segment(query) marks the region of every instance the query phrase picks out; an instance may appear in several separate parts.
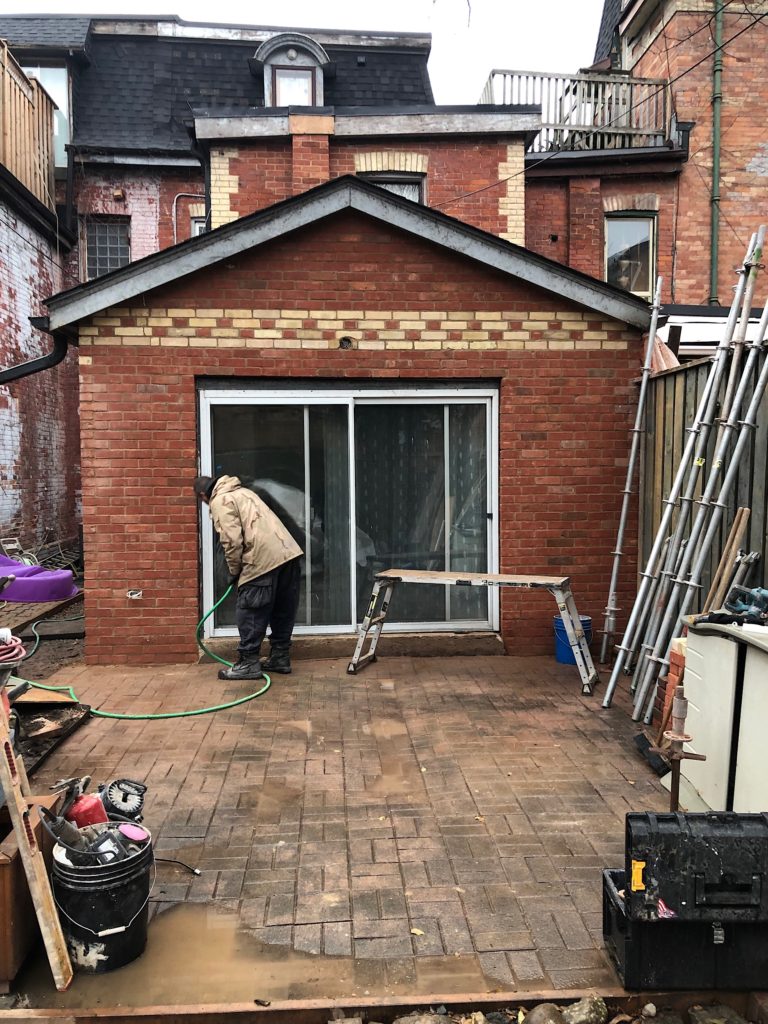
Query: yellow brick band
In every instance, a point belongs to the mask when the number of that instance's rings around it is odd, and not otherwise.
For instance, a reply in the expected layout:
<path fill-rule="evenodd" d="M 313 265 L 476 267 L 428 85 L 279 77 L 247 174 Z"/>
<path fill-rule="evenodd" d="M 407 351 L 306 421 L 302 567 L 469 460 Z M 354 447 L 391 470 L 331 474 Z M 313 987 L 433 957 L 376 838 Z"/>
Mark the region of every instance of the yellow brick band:
<path fill-rule="evenodd" d="M 594 319 L 594 314 L 567 311 L 537 310 L 500 311 L 496 310 L 433 310 L 239 309 L 193 308 L 148 309 L 140 308 L 109 309 L 81 327 L 80 344 L 91 348 L 100 346 L 238 349 L 242 348 L 337 349 L 341 338 L 349 336 L 360 350 L 472 350 L 487 351 L 544 350 L 559 351 L 626 350 L 637 338 L 622 322 Z"/>

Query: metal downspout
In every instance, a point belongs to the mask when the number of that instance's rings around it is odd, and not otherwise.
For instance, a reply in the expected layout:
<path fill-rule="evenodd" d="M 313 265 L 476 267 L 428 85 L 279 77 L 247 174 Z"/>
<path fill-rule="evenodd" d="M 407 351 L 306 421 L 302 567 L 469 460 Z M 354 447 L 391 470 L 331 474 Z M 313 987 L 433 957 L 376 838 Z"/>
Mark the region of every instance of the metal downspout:
<path fill-rule="evenodd" d="M 712 171 L 711 194 L 710 285 L 708 305 L 719 305 L 718 293 L 718 268 L 719 254 L 720 184 L 721 127 L 723 51 L 723 5 L 720 0 L 713 0 L 715 8 L 715 46 L 713 66 L 712 117 Z"/>
<path fill-rule="evenodd" d="M 49 369 L 62 362 L 68 352 L 68 339 L 65 333 L 61 331 L 56 331 L 52 333 L 53 341 L 53 350 L 47 354 L 0 371 L 0 385 L 7 384 L 41 371 Z M 31 317 L 30 321 L 34 327 L 43 331 L 48 331 L 48 317 Z"/>

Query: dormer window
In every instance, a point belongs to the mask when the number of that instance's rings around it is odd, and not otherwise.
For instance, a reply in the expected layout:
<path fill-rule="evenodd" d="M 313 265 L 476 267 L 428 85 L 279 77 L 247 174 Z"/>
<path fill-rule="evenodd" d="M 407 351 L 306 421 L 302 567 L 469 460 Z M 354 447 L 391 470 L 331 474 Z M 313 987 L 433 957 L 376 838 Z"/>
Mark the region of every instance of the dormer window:
<path fill-rule="evenodd" d="M 330 67 L 330 61 L 324 49 L 309 37 L 299 33 L 281 33 L 264 42 L 259 48 L 252 63 L 257 67 L 263 67 L 265 106 L 285 107 L 292 106 L 322 106 L 324 102 L 324 71 Z"/>
<path fill-rule="evenodd" d="M 306 106 L 315 105 L 316 83 L 315 84 L 316 69 L 312 68 L 272 66 L 272 92 L 275 106 Z"/>

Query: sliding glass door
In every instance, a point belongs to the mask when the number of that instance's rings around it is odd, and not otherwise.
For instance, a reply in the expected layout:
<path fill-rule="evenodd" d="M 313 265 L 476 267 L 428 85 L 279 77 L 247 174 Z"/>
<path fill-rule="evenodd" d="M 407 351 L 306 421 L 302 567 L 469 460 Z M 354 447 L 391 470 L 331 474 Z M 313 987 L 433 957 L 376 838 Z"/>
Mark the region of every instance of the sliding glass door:
<path fill-rule="evenodd" d="M 473 389 L 329 391 L 241 391 L 211 390 L 201 391 L 201 466 L 204 473 L 235 475 L 258 493 L 266 494 L 304 539 L 305 563 L 297 630 L 308 632 L 352 632 L 365 610 L 375 572 L 391 567 L 458 571 L 494 571 L 496 567 L 495 517 L 496 489 L 496 392 Z M 486 589 L 420 585 L 400 589 L 389 619 L 407 628 L 496 628 L 496 609 Z M 227 570 L 206 512 L 203 516 L 203 577 L 205 606 L 210 607 L 226 586 Z M 224 635 L 235 631 L 233 599 L 218 608 L 211 632 Z"/>

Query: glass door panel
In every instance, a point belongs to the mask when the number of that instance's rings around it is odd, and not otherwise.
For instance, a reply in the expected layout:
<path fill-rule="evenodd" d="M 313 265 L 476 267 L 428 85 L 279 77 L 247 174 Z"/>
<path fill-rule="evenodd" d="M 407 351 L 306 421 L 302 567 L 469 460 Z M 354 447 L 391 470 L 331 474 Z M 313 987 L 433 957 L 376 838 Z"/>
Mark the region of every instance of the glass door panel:
<path fill-rule="evenodd" d="M 488 515 L 489 507 L 487 470 L 488 464 L 486 428 L 486 405 L 448 405 L 449 435 L 448 454 L 449 472 L 449 571 L 483 572 L 488 570 Z M 449 617 L 451 621 L 461 620 L 486 619 L 488 615 L 488 587 L 460 587 L 448 587 Z"/>
<path fill-rule="evenodd" d="M 445 568 L 443 436 L 444 421 L 442 405 L 402 404 L 357 405 L 355 409 L 355 468 L 358 563 L 357 621 L 362 619 L 370 597 L 374 573 L 390 567 L 441 570 Z M 387 622 L 430 622 L 443 620 L 445 615 L 444 586 L 418 586 L 399 588 Z"/>
<path fill-rule="evenodd" d="M 310 504 L 310 519 L 312 526 L 309 613 L 303 620 L 308 625 L 349 624 L 351 575 L 350 554 L 350 516 L 348 406 L 309 406 L 308 411 L 308 469 Z"/>
<path fill-rule="evenodd" d="M 212 414 L 213 475 L 235 475 L 257 492 L 267 492 L 282 519 L 290 526 L 308 557 L 303 561 L 301 598 L 296 625 L 347 623 L 349 619 L 349 486 L 346 406 L 308 407 L 301 405 L 213 405 Z M 228 572 L 220 545 L 214 531 L 214 594 L 218 598 L 227 585 Z M 215 627 L 234 626 L 234 594 L 216 612 Z"/>

